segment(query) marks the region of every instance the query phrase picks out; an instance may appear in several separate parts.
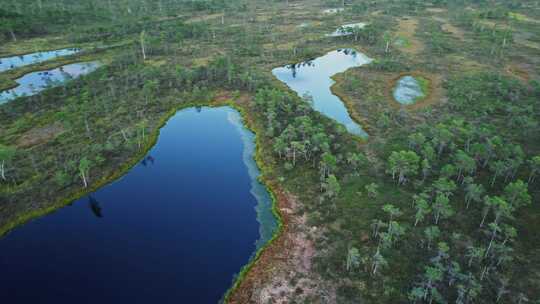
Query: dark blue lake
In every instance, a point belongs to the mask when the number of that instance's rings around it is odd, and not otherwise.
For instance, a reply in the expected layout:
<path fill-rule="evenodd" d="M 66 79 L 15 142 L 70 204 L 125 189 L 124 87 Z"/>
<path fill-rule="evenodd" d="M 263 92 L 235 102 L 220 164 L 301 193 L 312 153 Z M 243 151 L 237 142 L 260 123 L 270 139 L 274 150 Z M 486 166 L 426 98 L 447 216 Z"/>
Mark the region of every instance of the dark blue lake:
<path fill-rule="evenodd" d="M 16 229 L 0 240 L 0 292 L 3 303 L 217 303 L 232 284 L 234 276 L 247 264 L 257 248 L 269 240 L 276 227 L 276 220 L 271 212 L 271 199 L 268 192 L 257 180 L 259 172 L 253 159 L 254 135 L 243 127 L 239 113 L 228 107 L 217 108 L 187 109 L 178 112 L 161 131 L 158 142 L 145 159 L 122 178 L 56 212 L 33 221 Z"/>

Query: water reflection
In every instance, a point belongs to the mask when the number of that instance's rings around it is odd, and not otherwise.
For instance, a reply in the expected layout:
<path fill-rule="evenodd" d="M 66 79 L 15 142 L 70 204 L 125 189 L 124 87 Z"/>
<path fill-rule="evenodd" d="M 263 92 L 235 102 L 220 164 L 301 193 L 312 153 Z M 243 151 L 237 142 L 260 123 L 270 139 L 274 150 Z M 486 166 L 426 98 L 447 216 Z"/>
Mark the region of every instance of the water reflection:
<path fill-rule="evenodd" d="M 270 238 L 277 224 L 272 212 L 270 195 L 258 181 L 259 173 L 252 156 L 255 149 L 254 134 L 244 127 L 238 112 L 228 107 L 213 108 L 184 109 L 175 114 L 160 131 L 158 141 L 145 158 L 147 165 L 153 164 L 151 170 L 140 165 L 134 167 L 123 177 L 74 203 L 72 208 L 64 208 L 17 228 L 0 241 L 0 291 L 3 303 L 80 303 L 83 294 L 85 303 L 155 303 L 157 298 L 159 303 L 217 303 L 231 284 L 231 280 L 250 259 L 254 251 Z"/>
<path fill-rule="evenodd" d="M 403 76 L 397 83 L 397 85 L 393 93 L 394 99 L 399 103 L 407 105 L 415 103 L 420 98 L 424 97 L 424 94 L 420 85 L 416 78 L 409 76 Z"/>
<path fill-rule="evenodd" d="M 308 95 L 312 97 L 313 108 L 318 111 L 344 125 L 349 132 L 357 136 L 367 137 L 367 133 L 351 118 L 345 106 L 341 100 L 331 92 L 331 86 L 335 83 L 331 77 L 352 67 L 358 67 L 369 63 L 373 60 L 364 54 L 352 49 L 341 49 L 330 52 L 323 56 L 295 64 L 291 64 L 286 66 L 273 69 L 272 74 L 286 84 L 300 96 Z"/>
<path fill-rule="evenodd" d="M 87 62 L 70 64 L 54 69 L 29 73 L 14 81 L 18 83 L 18 87 L 0 92 L 0 104 L 13 100 L 19 97 L 34 95 L 48 88 L 58 86 L 68 81 L 94 71 L 101 65 L 98 61 Z"/>
<path fill-rule="evenodd" d="M 327 37 L 339 37 L 353 35 L 353 31 L 356 29 L 363 29 L 368 24 L 361 22 L 359 23 L 347 24 L 343 25 L 330 34 L 326 34 Z"/>
<path fill-rule="evenodd" d="M 102 209 L 99 202 L 92 196 L 90 194 L 89 199 L 89 205 L 90 209 L 92 212 L 96 217 L 101 218 L 103 217 L 102 213 Z"/>
<path fill-rule="evenodd" d="M 243 144 L 243 160 L 251 180 L 251 186 L 250 193 L 256 198 L 257 202 L 255 209 L 257 213 L 257 220 L 259 223 L 259 237 L 255 244 L 257 250 L 266 244 L 272 237 L 277 228 L 277 222 L 272 211 L 272 198 L 264 185 L 258 180 L 261 173 L 254 158 L 256 151 L 255 136 L 252 132 L 245 128 L 240 113 L 232 111 L 228 113 L 228 119 L 237 129 L 241 137 Z M 253 257 L 256 252 L 255 250 L 252 257 Z"/>
<path fill-rule="evenodd" d="M 149 165 L 154 165 L 155 160 L 153 156 L 149 155 L 147 157 L 143 158 L 143 160 L 141 162 L 142 165 L 146 167 Z"/>
<path fill-rule="evenodd" d="M 324 9 L 323 12 L 325 14 L 333 14 L 344 11 L 344 8 L 330 8 L 328 9 Z"/>
<path fill-rule="evenodd" d="M 287 65 L 286 68 L 290 69 L 292 73 L 292 77 L 295 78 L 296 78 L 297 73 L 297 69 L 301 68 L 302 67 L 310 67 L 314 66 L 313 59 L 312 59 L 307 60 L 307 61 L 299 63 Z"/>
<path fill-rule="evenodd" d="M 49 51 L 39 52 L 28 54 L 9 57 L 0 58 L 0 72 L 3 72 L 12 69 L 32 64 L 40 63 L 49 60 L 64 56 L 67 56 L 75 54 L 81 51 L 81 49 L 75 48 L 68 48 L 64 49 Z"/>

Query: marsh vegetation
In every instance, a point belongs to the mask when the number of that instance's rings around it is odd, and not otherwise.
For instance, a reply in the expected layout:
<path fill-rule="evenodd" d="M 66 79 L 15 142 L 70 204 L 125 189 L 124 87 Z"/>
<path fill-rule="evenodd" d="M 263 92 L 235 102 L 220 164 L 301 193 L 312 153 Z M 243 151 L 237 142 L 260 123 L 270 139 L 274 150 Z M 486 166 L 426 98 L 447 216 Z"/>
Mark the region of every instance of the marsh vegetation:
<path fill-rule="evenodd" d="M 76 79 L 0 105 L 0 230 L 2 234 L 21 225 L 97 190 L 128 172 L 132 165 L 146 159 L 165 120 L 182 107 L 229 104 L 241 110 L 249 127 L 257 133 L 257 158 L 263 180 L 276 198 L 275 210 L 282 216 L 282 231 L 242 272 L 225 299 L 231 303 L 270 302 L 313 303 L 537 303 L 540 298 L 540 160 L 540 6 L 536 0 L 382 1 L 346 0 L 232 1 L 210 0 L 188 1 L 105 0 L 71 1 L 3 0 L 0 10 L 0 55 L 4 58 L 50 50 L 81 49 L 85 51 L 31 63 L 0 72 L 0 90 L 14 89 L 20 77 L 70 64 L 99 61 L 102 66 Z M 405 75 L 417 79 L 407 103 L 395 102 L 396 85 Z M 95 219 L 107 219 L 107 205 L 97 197 L 84 210 Z M 235 251 L 236 234 L 225 237 L 228 251 Z M 31 286 L 32 271 L 26 271 L 21 285 Z M 220 171 L 219 163 L 200 172 Z M 171 178 L 169 189 L 183 186 Z M 10 262 L 0 253 L 0 264 Z M 9 244 L 9 233 L 0 244 Z M 327 35 L 341 28 L 340 35 Z M 212 277 L 212 268 L 203 270 Z M 360 22 L 366 26 L 346 26 Z M 160 220 L 151 218 L 144 225 Z"/>

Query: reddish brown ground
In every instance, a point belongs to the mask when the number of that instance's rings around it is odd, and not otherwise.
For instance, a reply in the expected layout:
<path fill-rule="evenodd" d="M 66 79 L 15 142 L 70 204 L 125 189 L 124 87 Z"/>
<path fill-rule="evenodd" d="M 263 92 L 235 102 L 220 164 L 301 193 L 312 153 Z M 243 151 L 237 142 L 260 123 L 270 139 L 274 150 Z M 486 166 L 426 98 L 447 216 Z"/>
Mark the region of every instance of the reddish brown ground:
<path fill-rule="evenodd" d="M 282 217 L 282 233 L 267 247 L 261 253 L 258 259 L 247 273 L 241 283 L 230 295 L 228 302 L 232 304 L 261 303 L 291 303 L 291 300 L 310 303 L 336 303 L 334 287 L 326 285 L 312 270 L 312 259 L 316 253 L 314 243 L 307 235 L 314 236 L 319 234 L 316 228 L 310 228 L 306 223 L 306 216 L 301 213 L 300 204 L 296 198 L 290 194 L 283 191 L 275 180 L 267 180 L 267 186 L 274 191 L 277 202 L 277 207 Z M 258 131 L 253 121 L 252 113 L 249 106 L 250 96 L 246 94 L 235 96 L 230 91 L 218 92 L 214 99 L 214 105 L 226 104 L 232 100 L 245 110 L 245 118 L 247 125 Z"/>
<path fill-rule="evenodd" d="M 54 123 L 43 127 L 37 127 L 32 129 L 28 131 L 24 134 L 17 140 L 16 144 L 18 148 L 27 148 L 41 144 L 45 143 L 53 139 L 64 131 L 64 129 L 62 125 L 58 123 Z"/>
<path fill-rule="evenodd" d="M 525 63 L 511 63 L 506 66 L 505 69 L 507 73 L 518 78 L 523 81 L 527 82 L 530 80 L 530 76 L 528 70 L 531 70 L 531 67 Z"/>
<path fill-rule="evenodd" d="M 440 75 L 429 73 L 422 71 L 410 71 L 412 72 L 401 73 L 387 81 L 388 85 L 386 90 L 387 98 L 392 101 L 391 105 L 395 108 L 400 108 L 404 107 L 410 110 L 418 110 L 437 103 L 446 101 L 445 93 L 442 85 L 443 81 L 442 76 Z M 409 75 L 415 77 L 422 77 L 430 81 L 429 87 L 429 91 L 427 96 L 419 101 L 414 103 L 410 105 L 402 105 L 395 101 L 393 96 L 393 92 L 397 84 L 397 81 L 403 77 Z"/>
<path fill-rule="evenodd" d="M 309 228 L 306 224 L 306 217 L 299 212 L 299 203 L 292 195 L 278 190 L 276 194 L 278 206 L 283 218 L 283 232 L 261 255 L 259 259 L 243 280 L 238 289 L 234 291 L 229 301 L 230 304 L 261 303 L 290 303 L 293 299 L 298 302 L 321 303 L 336 303 L 335 291 L 332 287 L 325 284 L 312 270 L 312 259 L 315 255 L 315 248 L 312 240 L 308 239 L 308 233 L 312 235 L 317 234 L 316 228 Z"/>
<path fill-rule="evenodd" d="M 400 18 L 397 32 L 395 33 L 396 37 L 401 37 L 405 38 L 409 42 L 406 46 L 398 47 L 401 51 L 409 55 L 415 56 L 421 53 L 424 49 L 424 45 L 421 40 L 420 40 L 415 36 L 419 23 L 417 19 L 410 17 L 405 17 L 401 19 Z"/>

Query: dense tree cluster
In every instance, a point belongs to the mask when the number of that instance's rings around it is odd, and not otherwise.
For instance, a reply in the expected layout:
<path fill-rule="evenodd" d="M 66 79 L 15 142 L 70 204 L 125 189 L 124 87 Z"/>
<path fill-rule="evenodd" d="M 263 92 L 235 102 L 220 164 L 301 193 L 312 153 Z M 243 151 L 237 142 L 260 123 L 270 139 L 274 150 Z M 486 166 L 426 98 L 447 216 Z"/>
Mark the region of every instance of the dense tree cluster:
<path fill-rule="evenodd" d="M 74 41 L 79 42 L 86 42 L 110 38 L 121 39 L 123 35 L 135 32 L 141 32 L 142 28 L 149 26 L 156 26 L 156 22 L 150 17 L 159 17 L 158 24 L 162 21 L 186 18 L 191 14 L 203 11 L 208 13 L 217 12 L 240 12 L 246 10 L 246 3 L 241 0 L 235 1 L 213 0 L 190 1 L 160 0 L 156 1 L 142 0 L 129 0 L 117 1 L 103 0 L 71 1 L 15 0 L 4 0 L 0 9 L 0 40 L 11 40 L 16 41 L 17 37 L 25 38 L 48 34 L 52 34 L 64 31 L 67 27 L 77 34 Z M 183 32 L 180 27 L 179 32 Z"/>
<path fill-rule="evenodd" d="M 530 93 L 520 84 L 504 77 L 482 74 L 475 77 L 464 75 L 448 82 L 450 106 L 456 114 L 448 115 L 436 124 L 422 124 L 409 134 L 404 149 L 390 152 L 387 159 L 386 172 L 400 187 L 407 187 L 415 193 L 409 202 L 405 201 L 385 204 L 382 208 L 382 218 L 373 220 L 372 246 L 370 250 L 350 247 L 347 257 L 348 272 L 363 266 L 370 269 L 372 276 L 385 280 L 385 271 L 391 273 L 399 259 L 396 254 L 402 249 L 424 261 L 411 268 L 408 298 L 413 303 L 445 303 L 508 302 L 512 299 L 520 299 L 515 303 L 526 303 L 527 284 L 518 280 L 520 275 L 515 268 L 514 242 L 518 235 L 517 224 L 523 208 L 527 208 L 532 202 L 530 187 L 538 187 L 535 177 L 538 173 L 538 155 L 527 155 L 526 148 L 513 140 L 538 131 L 537 116 L 534 112 Z M 510 107 L 521 114 L 513 115 L 506 111 Z M 519 125 L 523 120 L 529 121 L 528 125 Z M 414 250 L 409 244 L 419 244 Z M 501 125 L 508 131 L 501 133 Z"/>
<path fill-rule="evenodd" d="M 349 136 L 344 127 L 331 122 L 312 110 L 308 102 L 309 96 L 302 100 L 283 91 L 271 88 L 258 90 L 254 100 L 257 111 L 263 118 L 265 122 L 266 135 L 272 139 L 274 153 L 281 159 L 285 160 L 284 167 L 288 170 L 294 170 L 300 163 L 319 170 L 321 189 L 326 193 L 320 197 L 332 199 L 339 194 L 340 185 L 336 175 L 338 175 L 338 166 L 348 166 L 347 172 L 355 171 L 365 164 L 366 160 L 363 154 L 353 152 L 339 143 Z"/>
<path fill-rule="evenodd" d="M 533 171 L 533 168 L 527 168 L 525 156 L 521 146 L 506 142 L 498 136 L 459 121 L 454 120 L 413 134 L 409 136 L 409 143 L 413 150 L 409 153 L 417 153 L 422 159 L 422 171 L 427 171 L 428 178 L 420 187 L 420 194 L 415 199 L 413 204 L 416 211 L 414 218 L 415 225 L 425 222 L 428 228 L 442 226 L 434 238 L 430 230 L 426 230 L 427 252 L 432 254 L 424 274 L 410 293 L 410 300 L 442 303 L 448 301 L 456 301 L 460 303 L 470 303 L 483 296 L 497 300 L 510 293 L 510 275 L 508 271 L 513 260 L 512 242 L 517 233 L 514 224 L 516 211 L 532 202 L 528 190 L 528 184 L 517 177 L 519 171 Z M 474 233 L 457 230 L 451 226 L 441 224 L 441 219 L 452 221 L 457 217 L 467 217 L 469 221 L 478 222 L 478 227 Z M 429 250 L 429 244 L 434 240 L 439 241 L 437 250 Z M 389 160 L 389 168 L 394 168 L 393 161 Z M 519 292 L 513 289 L 515 297 Z"/>

